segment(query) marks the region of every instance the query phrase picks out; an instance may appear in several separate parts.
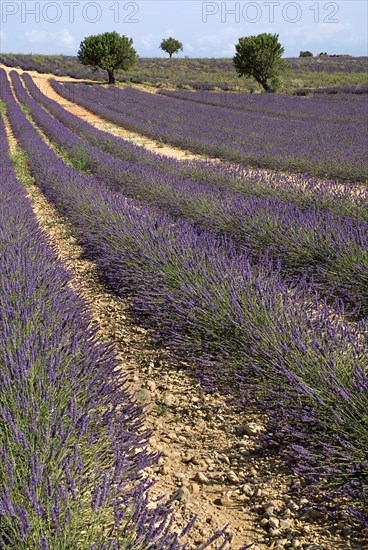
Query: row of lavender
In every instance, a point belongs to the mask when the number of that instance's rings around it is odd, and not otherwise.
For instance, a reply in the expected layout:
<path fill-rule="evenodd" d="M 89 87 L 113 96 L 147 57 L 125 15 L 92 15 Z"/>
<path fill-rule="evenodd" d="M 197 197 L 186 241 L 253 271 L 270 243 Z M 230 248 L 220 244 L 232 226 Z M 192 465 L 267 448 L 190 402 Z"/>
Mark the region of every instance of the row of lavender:
<path fill-rule="evenodd" d="M 12 98 L 10 89 L 4 86 L 12 129 L 29 156 L 30 169 L 45 194 L 73 224 L 80 242 L 89 256 L 95 259 L 102 279 L 120 295 L 130 294 L 136 311 L 176 353 L 197 366 L 196 372 L 210 387 L 220 381 L 249 401 L 254 401 L 269 412 L 271 437 L 281 442 L 291 464 L 315 487 L 322 483 L 328 510 L 342 503 L 352 507 L 363 524 L 368 522 L 363 513 L 367 478 L 367 435 L 364 420 L 368 403 L 368 383 L 365 369 L 368 358 L 366 326 L 362 324 L 350 328 L 338 314 L 331 318 L 325 303 L 299 285 L 287 287 L 266 260 L 256 269 L 252 268 L 246 256 L 238 253 L 229 241 L 214 238 L 205 232 L 197 233 L 192 226 L 150 209 L 109 190 L 99 181 L 66 166 L 45 143 Z"/>
<path fill-rule="evenodd" d="M 16 55 L 12 54 L 0 54 L 0 62 L 9 67 L 15 68 L 19 67 L 26 71 L 36 71 L 42 74 L 48 73 L 59 76 L 69 76 L 76 79 L 83 79 L 104 82 L 107 78 L 106 72 L 99 69 L 95 70 L 89 67 L 81 65 L 77 58 L 72 56 L 50 56 L 30 54 L 20 54 Z M 161 86 L 163 82 L 168 85 L 173 82 L 179 87 L 186 86 L 190 86 L 196 89 L 224 89 L 222 90 L 234 89 L 234 85 L 226 84 L 189 81 L 178 80 L 172 76 L 175 75 L 175 70 L 172 65 L 168 66 L 163 59 L 144 59 L 140 58 L 135 76 L 130 76 L 125 73 L 118 71 L 116 75 L 119 82 L 147 83 L 148 82 L 157 86 Z M 227 69 L 234 72 L 233 64 L 227 63 Z M 218 70 L 221 70 L 221 64 L 218 60 L 214 60 Z M 197 60 L 201 66 L 202 60 Z M 213 72 L 210 71 L 211 75 L 213 79 Z M 170 61 L 175 62 L 174 58 Z M 193 70 L 197 70 L 196 66 Z M 253 88 L 257 88 L 256 84 Z"/>
<path fill-rule="evenodd" d="M 361 96 L 361 101 L 367 101 L 367 96 L 364 94 L 368 94 L 368 85 L 356 85 L 354 86 L 342 86 L 322 87 L 314 89 L 308 88 L 300 88 L 294 91 L 293 94 L 301 96 L 305 96 L 313 94 L 315 98 L 316 97 L 326 94 L 328 94 L 330 99 L 353 101 L 357 101 L 357 97 Z M 352 97 L 351 94 L 354 94 L 355 97 Z"/>
<path fill-rule="evenodd" d="M 336 181 L 322 181 L 299 174 L 284 174 L 277 172 L 267 172 L 245 168 L 236 164 L 215 163 L 201 160 L 181 161 L 151 152 L 144 148 L 95 128 L 78 117 L 72 115 L 61 108 L 54 102 L 46 98 L 27 73 L 23 73 L 23 77 L 34 99 L 42 103 L 60 121 L 74 132 L 96 145 L 102 150 L 120 159 L 131 162 L 138 162 L 142 165 L 156 168 L 163 172 L 222 187 L 249 196 L 275 199 L 292 202 L 304 208 L 316 207 L 335 211 L 340 214 L 368 221 L 368 187 L 363 186 L 358 187 Z M 97 103 L 86 95 L 84 99 L 84 106 L 91 111 L 93 110 L 104 119 L 111 116 L 106 107 Z M 65 94 L 64 86 L 53 80 L 52 85 L 58 93 Z M 116 98 L 120 96 L 120 88 L 115 88 Z"/>
<path fill-rule="evenodd" d="M 1 117 L 0 128 L 2 165 L 0 187 L 0 320 L 1 327 L 0 364 L 0 546 L 27 550 L 108 548 L 137 548 L 157 542 L 157 548 L 182 548 L 175 535 L 170 535 L 168 527 L 169 511 L 160 508 L 148 509 L 148 484 L 142 480 L 142 470 L 155 459 L 146 450 L 146 434 L 142 432 L 142 412 L 132 400 L 125 387 L 113 373 L 117 365 L 110 345 L 98 343 L 85 302 L 69 286 L 70 276 L 56 256 L 39 227 L 22 185 L 16 178 L 8 152 L 4 121 Z"/>
<path fill-rule="evenodd" d="M 362 122 L 362 115 L 368 112 L 368 99 L 363 95 L 348 96 L 348 102 L 345 95 L 340 95 L 332 99 L 322 94 L 307 98 L 302 98 L 294 96 L 279 94 L 261 94 L 235 93 L 200 91 L 176 90 L 161 89 L 157 92 L 162 95 L 211 105 L 263 113 L 268 113 L 290 117 L 309 118 L 321 120 L 330 120 L 338 122 Z"/>
<path fill-rule="evenodd" d="M 106 80 L 106 74 L 102 71 L 93 72 L 93 70 L 81 65 L 76 56 L 57 55 L 53 56 L 29 54 L 10 54 L 2 53 L 0 57 L 0 62 L 11 67 L 20 67 L 26 70 L 35 70 L 39 72 L 46 72 L 79 78 L 91 78 L 95 80 Z M 361 73 L 366 73 L 368 69 L 368 57 L 358 57 L 343 56 L 337 57 L 289 58 L 285 60 L 292 72 Z M 218 73 L 230 73 L 235 71 L 232 58 L 224 59 L 193 58 L 195 59 L 173 59 L 169 61 L 175 71 L 180 63 L 184 63 L 187 72 L 193 75 L 203 74 L 209 79 Z M 168 66 L 168 60 L 160 58 L 140 58 L 138 61 L 139 75 L 148 78 L 156 74 L 160 75 Z M 192 84 L 201 84 L 197 81 Z M 212 81 L 214 85 L 219 84 Z"/>
<path fill-rule="evenodd" d="M 36 71 L 42 74 L 51 74 L 61 76 L 69 76 L 76 79 L 83 79 L 104 82 L 107 78 L 107 72 L 100 69 L 95 70 L 88 66 L 81 65 L 76 56 L 55 55 L 55 56 L 31 54 L 0 54 L 0 62 L 9 67 L 19 67 L 26 71 Z M 159 66 L 161 59 L 152 60 L 155 67 L 151 68 L 150 60 L 144 59 L 138 59 L 138 74 L 132 76 L 122 71 L 117 71 L 116 75 L 119 82 L 131 82 L 135 83 L 148 82 L 155 84 L 168 79 L 164 78 L 158 78 L 155 74 L 160 71 Z"/>
<path fill-rule="evenodd" d="M 143 166 L 138 162 L 128 162 L 113 158 L 85 140 L 79 138 L 44 110 L 26 93 L 16 72 L 11 74 L 17 98 L 27 105 L 35 121 L 52 141 L 62 147 L 75 167 L 89 170 L 111 188 L 168 212 L 175 217 L 185 219 L 201 229 L 207 229 L 219 235 L 226 235 L 241 249 L 247 249 L 257 263 L 260 254 L 265 252 L 279 261 L 288 276 L 302 275 L 315 282 L 332 297 L 342 297 L 349 307 L 358 308 L 357 314 L 364 315 L 368 313 L 368 222 L 340 217 L 330 212 L 317 209 L 304 210 L 294 204 L 275 200 L 242 196 L 215 186 L 206 185 L 174 175 L 165 174 L 151 167 Z M 46 106 L 64 122 L 70 121 L 75 129 L 79 123 L 75 117 L 47 98 L 32 86 L 31 90 Z"/>
<path fill-rule="evenodd" d="M 86 97 L 91 112 L 97 112 L 96 106 L 105 108 L 105 118 L 155 139 L 188 149 L 194 152 L 261 167 L 306 172 L 310 174 L 365 182 L 368 178 L 368 168 L 364 152 L 368 146 L 368 140 L 363 111 L 361 122 L 322 120 L 312 118 L 291 116 L 287 114 L 263 113 L 202 104 L 140 91 L 134 88 L 126 88 L 120 91 L 118 99 L 114 88 L 109 89 L 82 84 L 64 83 L 64 90 L 55 87 L 59 93 L 68 99 L 86 107 Z M 293 98 L 297 101 L 305 102 L 305 98 Z"/>
<path fill-rule="evenodd" d="M 83 66 L 79 63 L 76 57 L 70 56 L 51 56 L 19 54 L 18 55 L 10 54 L 0 54 L 0 62 L 9 67 L 19 67 L 25 70 L 30 71 L 34 70 L 40 73 L 49 73 L 62 76 L 69 76 L 73 78 L 94 80 L 101 81 L 106 80 L 106 76 L 104 72 L 99 70 L 95 72 L 89 67 Z"/>
<path fill-rule="evenodd" d="M 289 67 L 293 71 L 306 71 L 321 72 L 326 71 L 331 73 L 336 72 L 341 72 L 345 73 L 354 72 L 361 72 L 366 73 L 368 69 L 368 57 L 366 56 L 357 57 L 349 56 L 332 57 L 328 56 L 322 56 L 320 57 L 298 58 L 293 58 L 288 60 Z"/>

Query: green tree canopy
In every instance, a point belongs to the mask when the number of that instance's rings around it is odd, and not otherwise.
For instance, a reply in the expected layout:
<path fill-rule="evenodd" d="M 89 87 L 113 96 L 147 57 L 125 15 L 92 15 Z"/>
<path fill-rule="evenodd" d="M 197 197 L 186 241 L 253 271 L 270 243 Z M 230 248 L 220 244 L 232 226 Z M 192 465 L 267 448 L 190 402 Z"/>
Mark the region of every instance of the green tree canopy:
<path fill-rule="evenodd" d="M 136 51 L 132 46 L 133 40 L 114 31 L 101 34 L 88 36 L 82 41 L 77 55 L 80 62 L 84 65 L 90 65 L 95 69 L 99 68 L 108 72 L 109 80 L 109 84 L 115 84 L 115 78 L 114 71 L 118 69 L 126 71 L 136 63 L 138 57 Z"/>
<path fill-rule="evenodd" d="M 313 57 L 313 53 L 309 51 L 300 51 L 299 57 Z"/>
<path fill-rule="evenodd" d="M 171 37 L 170 37 L 166 39 L 163 39 L 159 47 L 161 49 L 167 53 L 168 53 L 170 58 L 171 58 L 174 53 L 178 53 L 179 51 L 183 51 L 183 44 L 179 41 Z"/>
<path fill-rule="evenodd" d="M 251 76 L 263 87 L 266 92 L 271 92 L 276 90 L 279 85 L 279 73 L 283 66 L 283 61 L 281 57 L 285 50 L 278 41 L 278 34 L 263 33 L 259 35 L 239 38 L 238 44 L 235 45 L 236 53 L 233 59 L 237 73 L 241 76 Z"/>

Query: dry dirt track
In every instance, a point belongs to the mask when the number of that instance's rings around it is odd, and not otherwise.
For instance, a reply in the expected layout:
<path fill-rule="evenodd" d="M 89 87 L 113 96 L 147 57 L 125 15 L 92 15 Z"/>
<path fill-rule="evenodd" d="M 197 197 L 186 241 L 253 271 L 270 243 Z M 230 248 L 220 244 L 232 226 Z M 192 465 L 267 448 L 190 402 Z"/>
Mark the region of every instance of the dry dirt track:
<path fill-rule="evenodd" d="M 27 71 L 32 77 L 35 83 L 45 95 L 61 104 L 65 109 L 82 118 L 94 126 L 102 130 L 106 131 L 123 138 L 131 141 L 138 145 L 142 145 L 150 151 L 180 159 L 204 158 L 181 149 L 165 145 L 163 146 L 155 141 L 139 134 L 125 129 L 111 123 L 80 106 L 67 100 L 56 93 L 51 86 L 48 79 L 51 77 L 61 82 L 66 81 L 76 82 L 78 80 L 68 77 L 58 77 L 51 75 L 37 73 L 36 71 Z M 18 69 L 13 69 L 0 65 L 3 68 L 8 72 L 15 70 L 20 74 L 25 71 Z"/>
<path fill-rule="evenodd" d="M 74 285 L 83 294 L 90 305 L 94 321 L 100 325 L 101 339 L 113 339 L 118 355 L 121 369 L 128 377 L 132 390 L 136 391 L 137 399 L 146 404 L 146 425 L 152 429 L 151 448 L 162 454 L 158 466 L 147 473 L 156 483 L 153 494 L 176 495 L 176 525 L 179 530 L 194 513 L 198 514 L 198 520 L 190 538 L 193 549 L 219 527 L 229 524 L 229 535 L 234 550 L 247 545 L 253 550 L 269 548 L 303 548 L 331 550 L 357 548 L 350 545 L 348 539 L 333 535 L 322 519 L 302 518 L 298 508 L 303 502 L 291 499 L 283 493 L 293 480 L 273 451 L 262 457 L 259 436 L 251 433 L 257 427 L 264 429 L 266 419 L 252 410 L 239 411 L 227 404 L 220 395 L 205 396 L 194 380 L 170 363 L 164 350 L 158 349 L 145 330 L 133 324 L 129 303 L 116 297 L 100 284 L 94 264 L 81 258 L 81 251 L 74 238 L 71 230 L 47 201 L 35 185 L 29 185 L 27 191 L 38 219 L 62 260 L 67 263 L 74 276 Z M 104 121 L 70 103 L 68 109 L 96 125 Z M 38 75 L 35 81 L 41 87 L 47 85 L 47 77 Z M 12 149 L 17 146 L 10 130 L 8 134 Z M 65 100 L 54 94 L 53 98 L 65 106 Z"/>

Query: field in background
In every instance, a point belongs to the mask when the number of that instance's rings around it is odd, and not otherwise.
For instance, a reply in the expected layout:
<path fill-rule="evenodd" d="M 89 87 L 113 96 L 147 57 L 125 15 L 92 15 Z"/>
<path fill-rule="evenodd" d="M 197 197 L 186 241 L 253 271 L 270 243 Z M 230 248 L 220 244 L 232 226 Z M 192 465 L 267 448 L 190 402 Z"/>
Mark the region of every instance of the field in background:
<path fill-rule="evenodd" d="M 192 87 L 198 89 L 217 89 L 259 92 L 260 88 L 251 78 L 239 78 L 236 73 L 231 59 L 192 59 L 140 58 L 136 66 L 127 73 L 117 71 L 117 80 L 148 84 L 154 86 Z M 309 88 L 359 86 L 368 85 L 368 57 L 341 57 L 339 58 L 294 58 L 286 59 L 287 72 L 284 76 L 284 82 L 282 92 L 290 93 L 302 88 Z M 52 56 L 25 54 L 0 54 L 0 62 L 13 67 L 20 67 L 25 70 L 36 70 L 40 72 L 70 77 L 103 81 L 107 79 L 106 71 L 95 71 L 80 64 L 75 56 L 56 55 Z"/>
<path fill-rule="evenodd" d="M 364 183 L 368 178 L 367 165 L 364 153 L 367 147 L 364 117 L 366 105 L 366 94 L 319 94 L 314 97 L 301 97 L 282 94 L 257 94 L 177 90 L 161 90 L 155 94 L 127 86 L 122 89 L 115 86 L 105 88 L 100 85 L 70 82 L 59 83 L 51 79 L 51 85 L 59 95 L 120 126 L 165 143 L 199 154 L 261 168 L 281 169 L 291 172 L 304 172 L 310 175 Z"/>
<path fill-rule="evenodd" d="M 169 526 L 158 523 L 170 513 L 165 505 L 146 512 L 146 485 L 140 471 L 152 462 L 139 426 L 141 412 L 116 387 L 111 372 L 118 372 L 111 347 L 99 344 L 87 330 L 89 320 L 82 303 L 70 296 L 70 308 L 58 311 L 59 297 L 67 277 L 59 265 L 59 279 L 50 271 L 54 259 L 43 242 L 22 184 L 13 170 L 21 164 L 39 191 L 68 223 L 72 235 L 90 261 L 105 289 L 130 303 L 135 322 L 149 331 L 159 346 L 169 350 L 172 358 L 211 394 L 220 392 L 267 415 L 267 431 L 257 452 L 283 456 L 297 477 L 298 517 L 332 518 L 334 534 L 342 531 L 346 550 L 359 547 L 368 519 L 366 506 L 368 462 L 367 447 L 368 365 L 368 246 L 366 134 L 367 96 L 364 92 L 366 58 L 290 60 L 289 91 L 310 85 L 300 75 L 306 74 L 322 88 L 334 86 L 345 93 L 361 79 L 361 93 L 299 97 L 282 94 L 226 94 L 234 81 L 258 92 L 254 85 L 233 75 L 231 60 L 145 59 L 126 78 L 160 87 L 193 88 L 195 74 L 202 91 L 162 89 L 158 94 L 131 86 L 105 87 L 105 75 L 80 66 L 73 57 L 4 56 L 0 61 L 29 70 L 77 78 L 101 78 L 99 82 L 64 82 L 0 68 L 0 131 L 5 170 L 0 186 L 4 205 L 0 209 L 0 289 L 10 306 L 0 311 L 0 325 L 10 329 L 0 349 L 0 377 L 3 381 L 0 416 L 7 425 L 0 464 L 0 518 L 0 543 L 30 549 L 54 547 L 60 530 L 67 536 L 65 549 L 75 542 L 82 550 L 106 541 L 135 547 L 152 547 L 151 525 L 155 525 L 155 547 L 184 550 Z M 179 160 L 154 153 L 98 128 L 82 117 L 81 108 L 100 119 L 145 136 L 218 159 Z M 288 519 L 277 534 L 294 538 L 294 523 Z M 22 157 L 8 156 L 7 141 L 15 140 Z M 36 82 L 49 83 L 57 101 L 42 92 Z M 266 527 L 263 539 L 275 548 L 274 533 Z M 40 353 L 55 359 L 46 373 Z M 245 478 L 230 481 L 240 495 Z M 45 268 L 40 271 L 39 262 L 45 248 Z M 51 320 L 44 314 L 44 296 Z M 10 354 L 14 341 L 21 347 Z M 75 349 L 80 360 L 74 369 Z"/>

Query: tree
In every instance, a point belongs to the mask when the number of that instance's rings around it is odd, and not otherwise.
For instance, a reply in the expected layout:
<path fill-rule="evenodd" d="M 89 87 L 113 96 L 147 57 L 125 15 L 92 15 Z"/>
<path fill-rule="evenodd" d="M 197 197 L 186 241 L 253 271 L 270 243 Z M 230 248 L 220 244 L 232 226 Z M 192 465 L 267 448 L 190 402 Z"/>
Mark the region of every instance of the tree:
<path fill-rule="evenodd" d="M 309 51 L 300 51 L 299 57 L 313 57 L 313 53 Z"/>
<path fill-rule="evenodd" d="M 283 61 L 280 56 L 284 53 L 284 49 L 279 42 L 277 34 L 264 33 L 257 36 L 252 36 L 240 38 L 238 44 L 235 45 L 236 53 L 233 59 L 237 73 L 241 76 L 252 76 L 263 87 L 266 92 L 274 92 L 279 85 L 278 75 L 283 66 Z"/>
<path fill-rule="evenodd" d="M 108 72 L 109 84 L 115 84 L 115 78 L 114 71 L 118 69 L 126 71 L 136 63 L 138 57 L 136 51 L 132 46 L 133 40 L 114 31 L 101 34 L 88 36 L 82 41 L 77 55 L 80 62 L 84 65 L 90 65 L 95 69 L 99 68 Z"/>
<path fill-rule="evenodd" d="M 170 58 L 172 58 L 173 53 L 178 53 L 179 51 L 183 51 L 183 44 L 179 41 L 171 37 L 170 37 L 166 39 L 163 39 L 159 47 L 161 49 L 167 53 L 168 53 Z"/>

